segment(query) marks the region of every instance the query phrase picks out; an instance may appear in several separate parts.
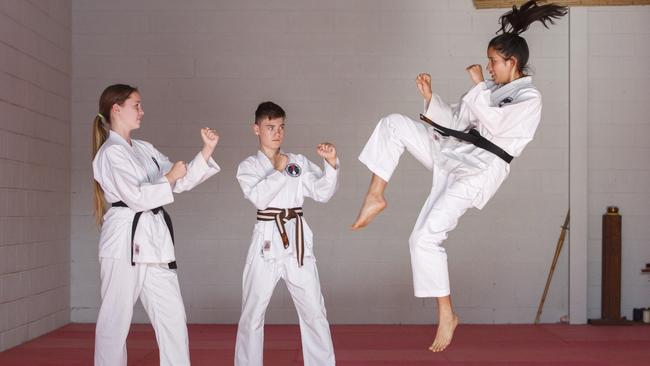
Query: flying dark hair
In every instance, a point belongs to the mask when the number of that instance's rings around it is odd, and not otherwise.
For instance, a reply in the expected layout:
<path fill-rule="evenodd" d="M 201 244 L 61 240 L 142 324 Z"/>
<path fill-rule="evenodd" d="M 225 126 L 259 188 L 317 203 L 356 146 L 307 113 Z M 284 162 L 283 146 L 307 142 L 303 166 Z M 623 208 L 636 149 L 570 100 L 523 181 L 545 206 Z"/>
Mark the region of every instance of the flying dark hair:
<path fill-rule="evenodd" d="M 502 15 L 499 19 L 500 29 L 495 33 L 499 34 L 490 41 L 488 47 L 498 51 L 505 59 L 513 57 L 517 59 L 518 71 L 524 74 L 526 70 L 529 56 L 529 50 L 526 40 L 519 35 L 527 30 L 532 23 L 539 21 L 548 29 L 548 23 L 555 24 L 554 19 L 558 19 L 565 15 L 568 11 L 568 7 L 550 3 L 551 4 L 538 5 L 538 0 L 530 0 L 523 4 L 518 8 L 513 5 L 512 10 Z"/>

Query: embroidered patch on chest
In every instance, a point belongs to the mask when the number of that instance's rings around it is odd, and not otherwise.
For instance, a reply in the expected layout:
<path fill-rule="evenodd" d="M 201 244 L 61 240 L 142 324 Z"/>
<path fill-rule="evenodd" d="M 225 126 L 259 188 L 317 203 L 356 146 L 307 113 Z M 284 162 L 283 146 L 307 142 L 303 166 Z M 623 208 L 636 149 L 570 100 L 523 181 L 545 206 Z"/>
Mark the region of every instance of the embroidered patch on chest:
<path fill-rule="evenodd" d="M 301 168 L 298 164 L 294 163 L 290 163 L 286 166 L 285 171 L 292 177 L 299 177 L 301 174 Z"/>
<path fill-rule="evenodd" d="M 508 97 L 499 102 L 498 107 L 502 107 L 507 104 L 512 103 L 513 99 L 510 97 Z"/>

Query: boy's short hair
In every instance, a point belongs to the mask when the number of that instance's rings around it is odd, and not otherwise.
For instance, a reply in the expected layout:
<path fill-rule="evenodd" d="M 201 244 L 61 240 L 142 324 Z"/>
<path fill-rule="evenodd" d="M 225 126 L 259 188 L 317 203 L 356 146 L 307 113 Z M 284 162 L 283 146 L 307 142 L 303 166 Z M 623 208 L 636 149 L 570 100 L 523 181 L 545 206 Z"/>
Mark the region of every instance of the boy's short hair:
<path fill-rule="evenodd" d="M 278 105 L 270 101 L 266 101 L 258 105 L 258 106 L 255 112 L 255 124 L 259 124 L 259 122 L 265 119 L 269 119 L 286 118 L 286 114 L 284 110 Z"/>

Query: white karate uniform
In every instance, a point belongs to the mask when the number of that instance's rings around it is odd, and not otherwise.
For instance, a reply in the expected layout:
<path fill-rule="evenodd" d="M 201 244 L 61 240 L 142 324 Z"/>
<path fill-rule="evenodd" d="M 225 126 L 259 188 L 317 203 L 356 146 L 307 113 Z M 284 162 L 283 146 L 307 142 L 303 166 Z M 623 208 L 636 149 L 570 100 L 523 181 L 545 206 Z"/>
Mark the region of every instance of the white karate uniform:
<path fill-rule="evenodd" d="M 450 294 L 446 252 L 441 245 L 465 211 L 471 207 L 483 208 L 509 174 L 510 165 L 494 154 L 453 137 L 444 137 L 434 131 L 432 127 L 402 115 L 393 114 L 381 119 L 359 157 L 361 161 L 375 174 L 388 182 L 405 148 L 427 168 L 433 171 L 432 189 L 421 211 L 409 240 L 415 293 L 416 297 L 442 297 Z M 483 136 L 516 158 L 532 139 L 541 117 L 541 95 L 533 85 L 531 77 L 523 77 L 501 86 L 489 81 L 479 83 L 463 96 L 458 104 L 450 105 L 443 102 L 439 96 L 434 95 L 425 110 L 425 115 L 438 124 L 453 129 L 464 131 L 474 128 Z"/>
<path fill-rule="evenodd" d="M 305 252 L 303 266 L 299 266 L 296 254 L 296 220 L 292 219 L 285 224 L 290 244 L 285 250 L 275 221 L 258 221 L 255 226 L 243 274 L 242 312 L 238 327 L 235 357 L 235 366 L 259 366 L 263 364 L 264 316 L 276 284 L 281 277 L 286 283 L 298 312 L 301 334 L 304 364 L 310 366 L 335 364 L 334 352 L 313 250 L 313 235 L 304 216 L 303 227 Z M 324 172 L 316 165 L 301 155 L 287 154 L 289 159 L 287 167 L 283 172 L 276 170 L 267 156 L 259 150 L 257 155 L 249 157 L 238 166 L 237 178 L 245 196 L 259 211 L 268 207 L 281 208 L 301 207 L 306 196 L 320 202 L 327 202 L 334 194 L 338 185 L 338 160 L 336 169 L 325 162 Z M 301 170 L 296 177 L 296 166 Z"/>
<path fill-rule="evenodd" d="M 172 187 L 164 176 L 174 165 L 148 142 L 132 139 L 132 146 L 118 134 L 112 131 L 93 159 L 94 178 L 101 186 L 108 204 L 121 201 L 129 207 L 111 207 L 104 216 L 99 245 L 99 252 L 102 301 L 97 321 L 95 339 L 95 365 L 123 366 L 127 364 L 126 340 L 132 318 L 134 303 L 140 298 L 154 328 L 160 352 L 160 365 L 190 365 L 186 319 L 176 271 L 168 268 L 168 263 L 175 260 L 172 238 L 161 213 L 154 215 L 149 210 L 171 203 L 174 199 L 173 194 L 189 190 L 218 172 L 220 168 L 212 158 L 207 162 L 200 153 L 189 163 L 186 176 L 178 180 Z M 135 212 L 144 211 L 138 224 L 134 244 L 134 267 L 131 263 L 131 228 Z"/>

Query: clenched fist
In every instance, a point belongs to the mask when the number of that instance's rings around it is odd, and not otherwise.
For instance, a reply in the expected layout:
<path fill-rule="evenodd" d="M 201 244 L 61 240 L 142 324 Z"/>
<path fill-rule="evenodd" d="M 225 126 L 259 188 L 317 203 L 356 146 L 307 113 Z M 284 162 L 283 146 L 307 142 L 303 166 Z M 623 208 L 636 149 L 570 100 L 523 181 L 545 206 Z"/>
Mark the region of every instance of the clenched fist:
<path fill-rule="evenodd" d="M 336 159 L 337 161 L 336 149 L 334 145 L 328 142 L 324 142 L 317 145 L 317 154 L 327 161 L 328 164 L 335 168 L 336 168 Z"/>
<path fill-rule="evenodd" d="M 484 81 L 484 78 L 482 70 L 482 66 L 478 64 L 469 65 L 466 69 L 469 74 L 472 81 L 476 84 L 477 84 Z"/>
<path fill-rule="evenodd" d="M 206 161 L 209 161 L 210 157 L 214 151 L 215 148 L 219 140 L 219 136 L 216 130 L 206 127 L 205 127 L 200 130 L 200 134 L 204 145 L 201 152 Z"/>
<path fill-rule="evenodd" d="M 201 137 L 205 146 L 210 147 L 213 149 L 215 148 L 218 142 L 219 138 L 219 136 L 216 130 L 206 127 L 205 127 L 200 130 Z"/>
<path fill-rule="evenodd" d="M 178 161 L 176 162 L 175 162 L 170 170 L 165 176 L 170 183 L 170 184 L 174 184 L 177 180 L 183 178 L 187 173 L 187 166 L 185 162 L 183 161 Z"/>
<path fill-rule="evenodd" d="M 416 85 L 420 93 L 428 104 L 432 97 L 431 76 L 426 73 L 420 73 L 416 78 Z"/>
<path fill-rule="evenodd" d="M 288 163 L 288 156 L 280 153 L 275 156 L 273 160 L 273 164 L 275 169 L 281 172 L 285 169 Z"/>

